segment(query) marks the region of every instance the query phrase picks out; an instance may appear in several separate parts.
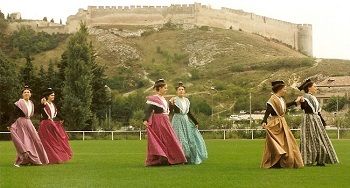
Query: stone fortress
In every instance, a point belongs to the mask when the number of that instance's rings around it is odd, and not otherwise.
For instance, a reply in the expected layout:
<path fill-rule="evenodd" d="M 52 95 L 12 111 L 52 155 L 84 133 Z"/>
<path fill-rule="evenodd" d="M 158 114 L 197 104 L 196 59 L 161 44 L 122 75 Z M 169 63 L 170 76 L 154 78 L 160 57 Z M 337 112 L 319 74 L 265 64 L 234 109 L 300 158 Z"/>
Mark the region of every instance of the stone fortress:
<path fill-rule="evenodd" d="M 312 25 L 308 24 L 297 24 L 283 21 L 238 10 L 228 8 L 214 9 L 208 6 L 197 3 L 191 4 L 179 5 L 175 4 L 170 6 L 88 6 L 87 10 L 83 9 L 79 9 L 78 13 L 68 17 L 66 25 L 52 23 L 41 21 L 31 23 L 32 27 L 39 31 L 66 33 L 73 33 L 77 31 L 81 21 L 85 22 L 88 27 L 103 26 L 109 25 L 113 26 L 124 25 L 161 25 L 170 21 L 170 23 L 187 25 L 206 26 L 227 29 L 232 29 L 257 34 L 267 38 L 276 40 L 285 44 L 309 56 L 312 56 Z"/>

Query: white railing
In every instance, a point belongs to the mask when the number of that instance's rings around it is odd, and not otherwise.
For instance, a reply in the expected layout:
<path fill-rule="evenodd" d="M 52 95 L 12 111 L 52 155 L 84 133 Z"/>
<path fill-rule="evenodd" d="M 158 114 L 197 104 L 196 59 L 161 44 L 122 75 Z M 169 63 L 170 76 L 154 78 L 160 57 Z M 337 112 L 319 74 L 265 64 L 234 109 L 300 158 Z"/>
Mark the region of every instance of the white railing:
<path fill-rule="evenodd" d="M 86 133 L 109 133 L 111 136 L 111 140 L 114 140 L 115 136 L 115 134 L 128 134 L 137 133 L 139 141 L 140 140 L 142 140 L 142 135 L 146 133 L 146 130 L 137 130 L 133 131 L 65 131 L 68 133 L 81 133 L 82 135 L 82 140 L 86 140 Z M 216 132 L 221 132 L 223 140 L 226 140 L 227 138 L 227 133 L 230 132 L 240 132 L 238 131 L 250 132 L 250 139 L 255 139 L 254 132 L 257 131 L 264 131 L 264 129 L 213 129 L 209 130 L 199 130 L 200 132 L 205 134 L 207 132 L 215 133 Z M 350 131 L 350 128 L 339 128 L 337 129 L 327 129 L 325 130 L 332 131 L 337 131 L 337 139 L 341 139 L 340 138 L 341 131 Z M 2 134 L 10 134 L 10 132 L 0 132 L 0 136 Z M 293 131 L 300 131 L 300 129 L 290 129 Z"/>

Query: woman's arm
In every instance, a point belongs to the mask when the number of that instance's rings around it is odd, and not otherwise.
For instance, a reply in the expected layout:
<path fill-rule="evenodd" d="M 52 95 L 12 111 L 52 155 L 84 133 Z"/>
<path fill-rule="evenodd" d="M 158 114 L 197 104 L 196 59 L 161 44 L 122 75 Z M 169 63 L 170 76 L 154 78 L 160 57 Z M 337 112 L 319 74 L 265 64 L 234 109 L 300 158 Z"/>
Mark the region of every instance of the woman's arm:
<path fill-rule="evenodd" d="M 198 125 L 198 122 L 191 112 L 189 107 L 189 111 L 187 115 L 188 115 L 188 116 L 195 125 Z"/>
<path fill-rule="evenodd" d="M 326 123 L 322 116 L 320 112 L 318 112 L 318 114 L 324 127 L 326 126 Z"/>
<path fill-rule="evenodd" d="M 151 117 L 153 110 L 153 105 L 149 104 L 146 104 L 144 110 L 144 116 L 143 121 L 149 121 L 147 120 Z"/>
<path fill-rule="evenodd" d="M 272 112 L 274 111 L 271 105 L 269 104 L 267 104 L 266 108 L 267 106 L 264 117 L 261 123 L 261 124 L 265 124 L 263 123 L 267 124 L 267 119 Z"/>

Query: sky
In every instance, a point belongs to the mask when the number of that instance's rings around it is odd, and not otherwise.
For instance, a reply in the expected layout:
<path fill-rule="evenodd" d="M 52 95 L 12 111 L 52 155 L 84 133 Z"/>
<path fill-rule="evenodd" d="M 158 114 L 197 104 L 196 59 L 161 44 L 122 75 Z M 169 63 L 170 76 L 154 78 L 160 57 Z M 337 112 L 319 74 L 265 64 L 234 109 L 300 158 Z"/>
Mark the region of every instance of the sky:
<path fill-rule="evenodd" d="M 23 19 L 34 19 L 41 20 L 46 16 L 50 21 L 52 17 L 57 23 L 61 18 L 64 24 L 68 16 L 76 14 L 79 8 L 87 9 L 87 6 L 118 6 L 141 5 L 154 6 L 158 5 L 165 6 L 169 6 L 172 4 L 192 4 L 195 2 L 210 6 L 216 9 L 223 7 L 235 9 L 240 9 L 247 12 L 251 12 L 260 15 L 294 23 L 303 24 L 312 24 L 313 28 L 313 53 L 316 58 L 346 59 L 350 60 L 350 11 L 348 11 L 347 1 L 343 0 L 327 0 L 319 1 L 297 0 L 205 0 L 198 0 L 194 1 L 188 0 L 134 0 L 72 0 L 68 1 L 32 0 L 0 0 L 0 9 L 6 17 L 7 13 L 20 12 Z"/>

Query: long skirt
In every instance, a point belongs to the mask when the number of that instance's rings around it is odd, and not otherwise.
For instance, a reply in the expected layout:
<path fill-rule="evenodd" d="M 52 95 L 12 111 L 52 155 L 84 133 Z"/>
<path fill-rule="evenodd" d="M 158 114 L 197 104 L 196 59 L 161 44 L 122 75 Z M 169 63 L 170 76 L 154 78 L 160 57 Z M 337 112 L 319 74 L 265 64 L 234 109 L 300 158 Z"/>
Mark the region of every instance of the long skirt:
<path fill-rule="evenodd" d="M 187 162 L 184 153 L 178 140 L 171 126 L 168 115 L 164 114 L 153 114 L 148 122 L 149 124 L 147 128 L 147 132 L 148 148 L 147 153 L 146 166 L 158 165 L 175 164 L 182 164 Z"/>
<path fill-rule="evenodd" d="M 265 148 L 261 165 L 262 168 L 299 168 L 304 166 L 298 146 L 294 137 L 286 122 L 285 117 L 273 116 L 267 124 L 266 127 L 266 137 Z"/>
<path fill-rule="evenodd" d="M 321 164 L 332 164 L 339 163 L 338 158 L 331 141 L 328 136 L 320 118 L 318 114 L 304 114 L 301 127 L 301 142 L 300 147 L 303 160 L 306 165 Z"/>
<path fill-rule="evenodd" d="M 11 137 L 16 149 L 17 153 L 17 157 L 14 165 L 20 165 L 33 164 L 35 165 L 48 164 L 49 161 L 41 141 L 30 119 L 28 118 L 20 117 L 10 126 Z M 28 157 L 24 154 L 27 153 Z"/>
<path fill-rule="evenodd" d="M 172 119 L 172 125 L 175 132 L 181 144 L 189 164 L 190 163 L 195 164 L 199 164 L 204 160 L 208 158 L 208 156 L 206 146 L 204 140 L 202 136 L 194 124 L 191 122 L 186 114 L 183 114 L 175 113 Z"/>
<path fill-rule="evenodd" d="M 46 120 L 41 120 L 38 132 L 46 152 L 49 160 L 50 165 L 51 164 L 58 163 L 62 163 L 71 159 L 72 157 L 72 151 L 68 141 L 68 136 L 65 131 L 62 124 L 58 121 Z"/>

